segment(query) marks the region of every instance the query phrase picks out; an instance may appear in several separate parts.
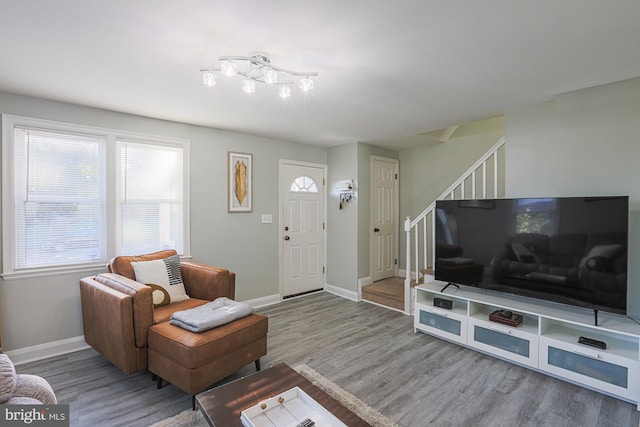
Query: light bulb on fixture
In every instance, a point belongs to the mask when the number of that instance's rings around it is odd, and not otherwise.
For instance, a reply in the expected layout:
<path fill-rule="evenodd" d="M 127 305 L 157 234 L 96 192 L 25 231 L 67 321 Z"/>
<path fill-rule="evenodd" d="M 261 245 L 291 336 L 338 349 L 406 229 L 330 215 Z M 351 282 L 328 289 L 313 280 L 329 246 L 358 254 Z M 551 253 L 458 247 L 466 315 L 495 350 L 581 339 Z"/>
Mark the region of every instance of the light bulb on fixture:
<path fill-rule="evenodd" d="M 209 71 L 205 71 L 203 74 L 203 84 L 208 87 L 212 87 L 216 85 L 216 76 L 213 72 Z"/>
<path fill-rule="evenodd" d="M 263 72 L 264 77 L 264 81 L 269 84 L 272 84 L 277 83 L 278 79 L 277 71 L 271 68 L 265 68 Z"/>
<path fill-rule="evenodd" d="M 289 86 L 281 86 L 278 91 L 279 96 L 284 99 L 290 97 L 291 95 L 291 90 Z"/>
<path fill-rule="evenodd" d="M 314 89 L 314 85 L 313 80 L 307 77 L 305 77 L 299 81 L 299 88 L 305 92 L 307 92 Z"/>
<path fill-rule="evenodd" d="M 202 76 L 202 81 L 205 86 L 211 87 L 215 86 L 218 73 L 231 77 L 236 76 L 242 77 L 242 90 L 246 93 L 250 94 L 255 93 L 256 89 L 257 83 L 276 85 L 278 88 L 277 94 L 282 98 L 287 98 L 291 96 L 291 91 L 290 87 L 297 83 L 302 91 L 307 92 L 314 89 L 314 83 L 310 78 L 319 74 L 315 72 L 301 72 L 291 71 L 272 64 L 268 56 L 256 53 L 249 56 L 222 56 L 218 58 L 220 65 L 219 67 L 213 67 L 201 68 Z"/>
<path fill-rule="evenodd" d="M 249 79 L 244 79 L 242 85 L 242 90 L 247 93 L 252 94 L 250 93 L 255 93 L 256 87 L 255 83 L 253 80 Z"/>
<path fill-rule="evenodd" d="M 230 61 L 226 61 L 221 64 L 221 72 L 225 75 L 230 77 L 233 76 L 237 74 L 237 65 L 234 63 Z"/>

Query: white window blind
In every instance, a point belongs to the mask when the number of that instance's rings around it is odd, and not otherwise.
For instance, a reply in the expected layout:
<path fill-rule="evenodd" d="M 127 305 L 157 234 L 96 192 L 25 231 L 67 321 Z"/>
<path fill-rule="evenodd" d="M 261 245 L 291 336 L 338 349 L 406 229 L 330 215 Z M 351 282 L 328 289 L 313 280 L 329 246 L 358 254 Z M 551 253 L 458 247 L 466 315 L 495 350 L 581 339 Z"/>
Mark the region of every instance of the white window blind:
<path fill-rule="evenodd" d="M 105 201 L 104 194 L 105 180 L 104 161 L 106 141 L 105 136 L 70 133 L 14 126 L 13 218 L 15 270 L 90 263 L 105 259 Z"/>
<path fill-rule="evenodd" d="M 117 139 L 118 162 L 117 219 L 118 253 L 124 255 L 142 254 L 164 249 L 174 249 L 180 254 L 184 253 L 184 217 L 184 166 L 184 149 L 182 145 L 162 144 L 151 142 L 122 139 Z"/>
<path fill-rule="evenodd" d="M 3 252 L 2 275 L 4 279 L 35 274 L 48 274 L 53 271 L 77 271 L 104 267 L 108 259 L 123 254 L 135 255 L 173 248 L 181 255 L 189 256 L 189 141 L 60 122 L 2 114 L 2 242 Z"/>

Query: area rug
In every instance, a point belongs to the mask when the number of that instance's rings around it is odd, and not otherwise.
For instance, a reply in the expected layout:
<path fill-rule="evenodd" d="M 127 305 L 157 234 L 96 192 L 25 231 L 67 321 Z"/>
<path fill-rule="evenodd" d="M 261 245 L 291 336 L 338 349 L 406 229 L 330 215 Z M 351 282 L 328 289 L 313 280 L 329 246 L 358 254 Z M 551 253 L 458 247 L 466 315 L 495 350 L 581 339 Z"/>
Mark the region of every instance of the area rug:
<path fill-rule="evenodd" d="M 327 379 L 311 368 L 304 364 L 300 364 L 293 368 L 315 385 L 331 396 L 372 426 L 375 427 L 400 427 L 381 413 L 360 400 L 336 384 Z M 150 427 L 207 427 L 208 425 L 200 411 L 195 411 L 188 409 L 183 412 L 154 424 Z"/>

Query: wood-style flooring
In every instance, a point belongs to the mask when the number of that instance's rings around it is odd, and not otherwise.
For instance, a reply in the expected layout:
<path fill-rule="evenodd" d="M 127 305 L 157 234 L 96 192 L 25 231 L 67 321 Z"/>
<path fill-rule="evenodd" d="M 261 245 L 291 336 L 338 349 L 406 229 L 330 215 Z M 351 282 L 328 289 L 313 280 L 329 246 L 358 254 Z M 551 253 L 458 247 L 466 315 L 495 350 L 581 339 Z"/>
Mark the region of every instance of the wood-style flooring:
<path fill-rule="evenodd" d="M 383 279 L 362 287 L 362 296 L 363 300 L 402 311 L 404 311 L 404 277 L 390 277 L 392 278 Z M 411 286 L 417 285 L 416 281 L 412 281 Z"/>
<path fill-rule="evenodd" d="M 262 358 L 262 368 L 281 362 L 294 366 L 301 363 L 306 364 L 403 426 L 554 426 L 599 426 L 639 426 L 639 417 L 635 405 L 582 388 L 421 333 L 413 333 L 413 317 L 369 303 L 357 303 L 323 292 L 289 300 L 257 311 L 269 316 L 268 355 Z M 146 426 L 191 407 L 190 397 L 169 384 L 158 390 L 147 372 L 126 376 L 91 349 L 17 366 L 18 372 L 41 375 L 51 383 L 60 402 L 70 404 L 71 426 Z M 239 376 L 255 372 L 252 364 L 240 370 Z"/>
<path fill-rule="evenodd" d="M 400 277 L 394 277 L 381 280 L 368 285 L 362 286 L 362 296 L 363 300 L 375 303 L 402 311 L 404 310 L 404 278 Z"/>

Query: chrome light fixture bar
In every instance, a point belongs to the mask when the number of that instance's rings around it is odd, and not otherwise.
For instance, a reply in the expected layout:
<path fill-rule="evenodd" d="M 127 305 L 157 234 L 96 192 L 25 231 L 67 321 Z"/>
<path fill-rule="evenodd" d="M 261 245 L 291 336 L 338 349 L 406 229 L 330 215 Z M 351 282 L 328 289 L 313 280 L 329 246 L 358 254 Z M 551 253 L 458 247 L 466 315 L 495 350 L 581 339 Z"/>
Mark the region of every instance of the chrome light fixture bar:
<path fill-rule="evenodd" d="M 223 61 L 219 68 L 204 68 L 200 69 L 204 85 L 210 87 L 216 86 L 217 80 L 217 75 L 220 74 L 230 77 L 237 76 L 241 76 L 243 79 L 241 87 L 244 92 L 253 94 L 256 90 L 256 82 L 271 85 L 279 85 L 278 95 L 282 98 L 287 98 L 291 96 L 291 91 L 290 86 L 297 84 L 300 89 L 305 93 L 314 89 L 314 82 L 310 77 L 318 76 L 318 72 L 302 72 L 292 71 L 273 65 L 268 57 L 262 54 L 255 54 L 251 56 L 225 56 L 219 57 L 219 61 Z"/>

